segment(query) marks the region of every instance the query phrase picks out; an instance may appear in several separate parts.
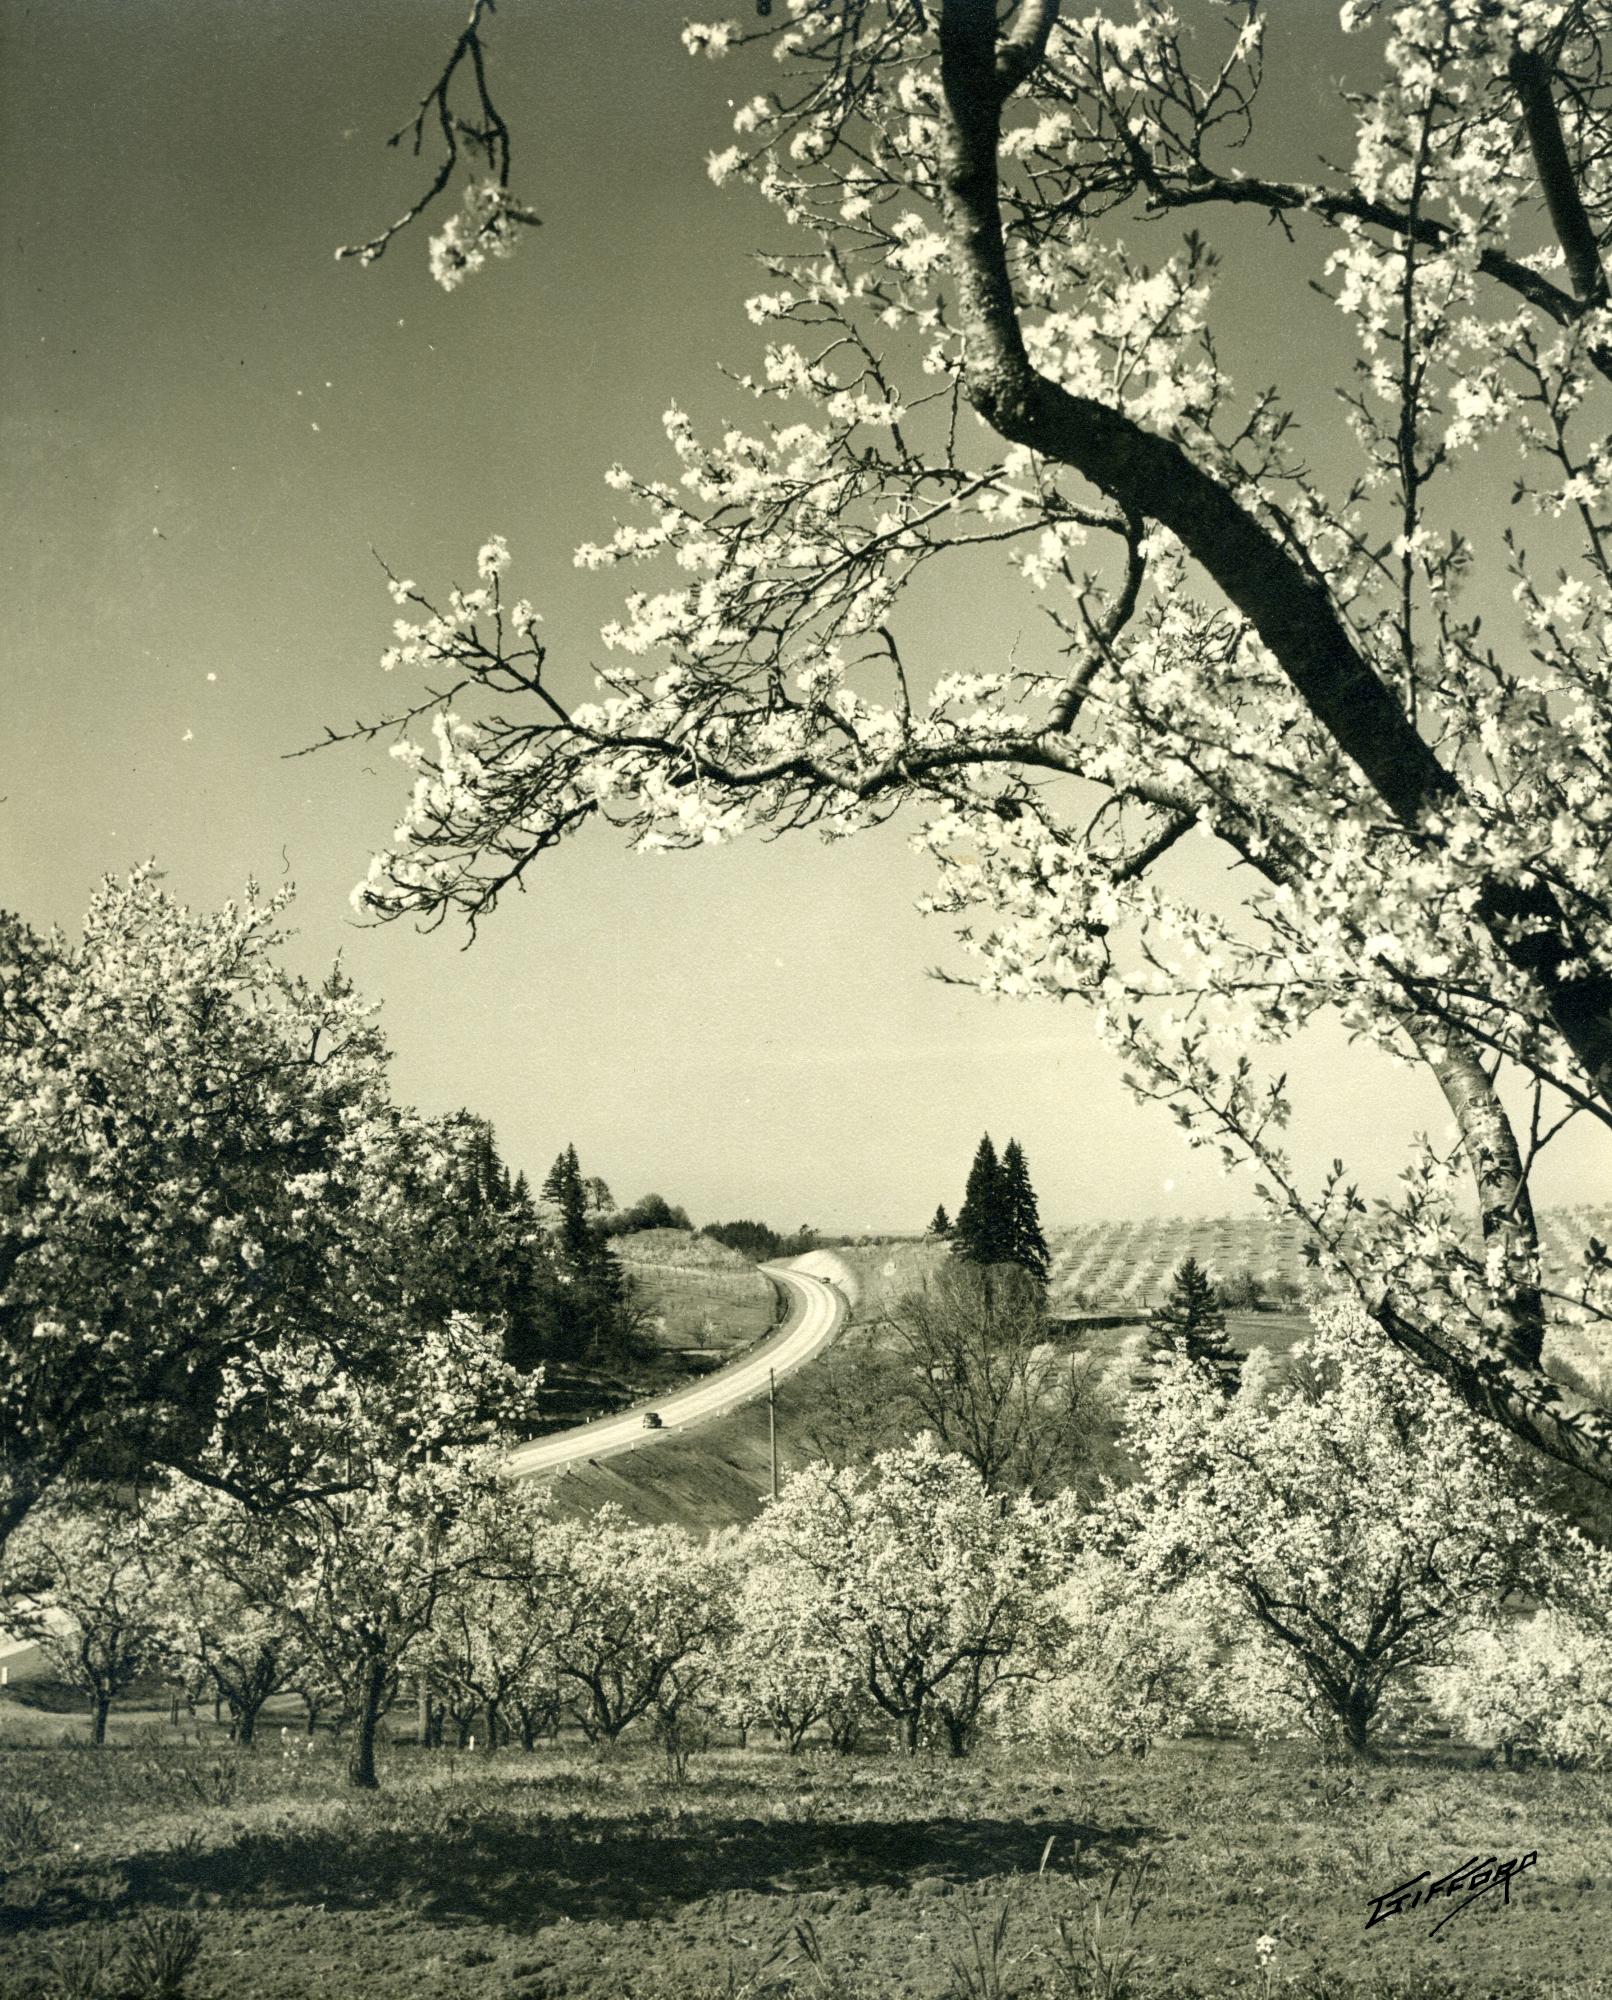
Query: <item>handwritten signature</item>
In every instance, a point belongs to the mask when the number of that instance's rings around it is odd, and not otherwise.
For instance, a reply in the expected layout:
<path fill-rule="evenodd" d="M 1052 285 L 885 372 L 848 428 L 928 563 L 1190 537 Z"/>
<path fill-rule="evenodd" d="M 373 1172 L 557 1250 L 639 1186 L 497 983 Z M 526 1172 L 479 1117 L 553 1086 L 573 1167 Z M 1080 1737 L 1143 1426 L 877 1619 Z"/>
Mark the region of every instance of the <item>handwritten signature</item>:
<path fill-rule="evenodd" d="M 1429 1935 L 1434 1936 L 1458 1913 L 1483 1895 L 1499 1888 L 1503 1902 L 1509 1906 L 1511 1882 L 1538 1861 L 1536 1850 L 1503 1862 L 1492 1856 L 1484 1858 L 1474 1856 L 1444 1876 L 1432 1880 L 1426 1870 L 1392 1890 L 1372 1899 L 1372 1912 L 1365 1925 L 1368 1930 L 1391 1917 L 1434 1906 L 1439 1899 L 1460 1898 L 1433 1925 Z"/>

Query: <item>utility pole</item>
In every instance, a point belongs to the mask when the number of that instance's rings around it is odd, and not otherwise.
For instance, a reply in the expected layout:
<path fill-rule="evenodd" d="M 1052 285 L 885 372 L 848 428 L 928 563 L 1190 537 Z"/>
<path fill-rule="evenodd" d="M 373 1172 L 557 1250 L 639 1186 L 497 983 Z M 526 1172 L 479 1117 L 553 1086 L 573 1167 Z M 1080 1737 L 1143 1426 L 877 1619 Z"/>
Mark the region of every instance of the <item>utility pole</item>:
<path fill-rule="evenodd" d="M 769 1437 L 771 1480 L 771 1498 L 776 1501 L 779 1493 L 777 1451 L 775 1381 L 775 1371 L 769 1367 Z"/>

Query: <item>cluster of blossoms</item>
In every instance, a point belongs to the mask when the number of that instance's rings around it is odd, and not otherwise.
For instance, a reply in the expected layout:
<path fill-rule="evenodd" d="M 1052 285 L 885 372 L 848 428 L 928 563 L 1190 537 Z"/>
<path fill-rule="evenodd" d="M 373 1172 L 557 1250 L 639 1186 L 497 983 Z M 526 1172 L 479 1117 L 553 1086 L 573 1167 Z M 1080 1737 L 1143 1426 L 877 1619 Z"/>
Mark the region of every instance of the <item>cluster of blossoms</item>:
<path fill-rule="evenodd" d="M 432 278 L 446 291 L 451 291 L 484 266 L 489 258 L 506 259 L 513 254 L 521 226 L 534 220 L 511 196 L 507 188 L 492 179 L 469 182 L 464 191 L 461 211 L 449 217 L 442 229 L 428 240 L 429 265 Z"/>

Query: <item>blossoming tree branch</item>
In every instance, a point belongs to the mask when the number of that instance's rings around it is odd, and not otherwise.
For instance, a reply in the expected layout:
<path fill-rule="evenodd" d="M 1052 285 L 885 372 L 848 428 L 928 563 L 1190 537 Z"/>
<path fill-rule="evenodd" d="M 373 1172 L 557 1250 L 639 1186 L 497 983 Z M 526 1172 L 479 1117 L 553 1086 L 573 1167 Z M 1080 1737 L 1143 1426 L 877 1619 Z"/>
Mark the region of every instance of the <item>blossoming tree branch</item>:
<path fill-rule="evenodd" d="M 1546 1334 L 1606 1327 L 1612 1303 L 1606 1248 L 1590 1238 L 1567 1285 L 1545 1285 L 1529 1188 L 1542 1150 L 1574 1120 L 1612 1126 L 1612 688 L 1605 399 L 1612 354 L 1604 253 L 1612 219 L 1612 88 L 1599 12 L 1578 0 L 1348 0 L 1342 20 L 1372 51 L 1350 162 L 1296 182 L 1260 172 L 1266 25 L 1256 4 L 1112 5 L 1075 17 L 1053 0 L 794 0 L 747 23 L 688 27 L 689 48 L 755 72 L 711 177 L 748 181 L 791 227 L 748 311 L 762 350 L 736 385 L 749 414 L 711 438 L 667 410 L 668 476 L 609 470 L 624 518 L 576 561 L 650 573 L 607 628 L 594 686 L 549 657 L 499 537 L 482 547 L 475 586 L 441 594 L 392 578 L 401 614 L 386 664 L 410 690 L 364 733 L 392 730 L 415 787 L 394 840 L 356 896 L 378 918 L 485 917 L 549 847 L 594 818 L 650 848 L 721 842 L 752 828 L 849 836 L 908 808 L 940 874 L 930 906 L 960 919 L 985 989 L 1081 998 L 1141 1094 L 1169 1103 L 1194 1140 L 1260 1166 L 1266 1199 L 1306 1223 L 1319 1258 L 1396 1345 L 1536 1447 L 1612 1483 L 1612 1417 L 1546 1376 Z M 1315 1186 L 1281 1148 L 1289 1092 L 1260 1057 L 1322 1013 L 1437 1079 L 1459 1141 L 1419 1141 L 1395 1200 L 1368 1210 L 1341 1165 Z M 1252 206 L 1293 241 L 1292 269 L 1327 294 L 1355 342 L 1353 374 L 1325 390 L 1240 383 L 1221 357 L 1224 274 L 1199 229 Z M 1037 652 L 943 673 L 912 655 L 911 585 L 989 552 L 1013 566 L 1046 615 Z M 1171 851 L 1197 834 L 1228 863 L 1218 890 L 1187 889 Z M 463 278 L 464 223 L 431 253 L 444 284 Z M 1296 441 L 1345 423 L 1323 479 Z M 1143 265 L 1121 233 L 1146 221 L 1170 254 Z M 1515 501 L 1501 530 L 1473 492 Z"/>

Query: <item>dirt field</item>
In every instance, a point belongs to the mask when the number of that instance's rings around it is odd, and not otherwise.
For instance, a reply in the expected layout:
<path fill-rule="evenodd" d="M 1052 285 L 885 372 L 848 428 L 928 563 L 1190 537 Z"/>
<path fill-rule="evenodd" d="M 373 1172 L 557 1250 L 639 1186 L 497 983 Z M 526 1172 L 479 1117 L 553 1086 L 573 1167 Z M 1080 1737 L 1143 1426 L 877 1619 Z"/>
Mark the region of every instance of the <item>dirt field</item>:
<path fill-rule="evenodd" d="M 1086 2000 L 1210 2000 L 1219 1995 L 1355 2000 L 1588 2000 L 1612 1990 L 1612 1831 L 1606 1778 L 1480 1770 L 1404 1752 L 1361 1774 L 1332 1775 L 1295 1749 L 1256 1756 L 1240 1744 L 1170 1745 L 1146 1761 L 1054 1766 L 996 1752 L 966 1763 L 716 1747 L 673 1781 L 645 1743 L 601 1759 L 572 1744 L 487 1759 L 391 1747 L 378 1796 L 345 1794 L 335 1745 L 277 1733 L 239 1761 L 220 1744 L 176 1745 L 169 1730 L 123 1719 L 107 1752 L 37 1741 L 63 1726 L 0 1701 L 0 1997 L 185 1995 L 190 2000 L 306 2000 L 329 1994 L 420 2000 L 765 2000 Z M 1475 1854 L 1539 1855 L 1505 1905 L 1489 1895 L 1433 1936 L 1419 1911 L 1366 1929 L 1372 1900 L 1425 1869 L 1443 1873 Z M 163 1956 L 195 1962 L 165 1990 L 150 1969 Z"/>

